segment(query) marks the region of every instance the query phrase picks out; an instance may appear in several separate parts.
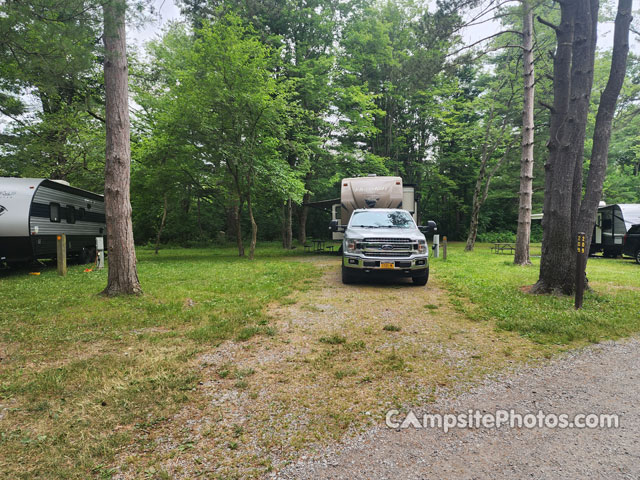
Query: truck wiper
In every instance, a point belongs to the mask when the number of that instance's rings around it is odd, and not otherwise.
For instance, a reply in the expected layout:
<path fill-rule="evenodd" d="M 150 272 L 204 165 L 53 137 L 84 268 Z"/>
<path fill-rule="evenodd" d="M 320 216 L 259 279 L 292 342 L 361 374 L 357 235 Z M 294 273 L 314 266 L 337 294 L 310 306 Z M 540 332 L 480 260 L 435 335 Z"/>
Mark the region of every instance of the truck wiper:
<path fill-rule="evenodd" d="M 356 228 L 383 228 L 382 226 L 374 225 L 354 225 L 351 227 Z"/>

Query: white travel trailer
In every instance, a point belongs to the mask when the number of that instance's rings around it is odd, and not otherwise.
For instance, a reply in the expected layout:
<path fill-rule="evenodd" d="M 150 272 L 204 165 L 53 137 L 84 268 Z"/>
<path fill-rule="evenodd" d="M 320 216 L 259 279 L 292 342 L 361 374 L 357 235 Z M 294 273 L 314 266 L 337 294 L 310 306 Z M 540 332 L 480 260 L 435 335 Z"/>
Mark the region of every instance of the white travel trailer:
<path fill-rule="evenodd" d="M 594 254 L 598 252 L 602 251 L 604 256 L 611 257 L 622 255 L 623 241 L 625 235 L 632 225 L 640 223 L 640 204 L 614 204 L 599 207 L 590 250 L 590 254 Z"/>
<path fill-rule="evenodd" d="M 57 236 L 65 233 L 67 242 L 67 255 L 78 256 L 83 263 L 87 263 L 95 258 L 96 237 L 104 237 L 106 230 L 105 221 L 104 196 L 69 186 L 66 182 L 43 179 L 0 177 L 0 262 L 13 263 L 27 262 L 39 258 L 55 258 Z"/>

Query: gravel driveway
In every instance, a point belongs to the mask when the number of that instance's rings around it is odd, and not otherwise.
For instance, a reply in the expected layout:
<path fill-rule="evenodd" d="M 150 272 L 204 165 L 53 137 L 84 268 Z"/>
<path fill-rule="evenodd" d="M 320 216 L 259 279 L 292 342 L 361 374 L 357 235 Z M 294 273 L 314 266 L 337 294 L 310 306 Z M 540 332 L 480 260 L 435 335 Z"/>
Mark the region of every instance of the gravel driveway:
<path fill-rule="evenodd" d="M 379 427 L 358 438 L 336 446 L 319 459 L 297 463 L 273 476 L 280 479 L 479 479 L 640 479 L 640 400 L 640 341 L 636 339 L 604 343 L 569 354 L 544 366 L 502 376 L 486 382 L 471 392 L 453 399 L 442 398 L 424 411 L 431 413 L 465 413 L 471 408 L 493 413 L 498 409 L 512 409 L 521 414 L 542 411 L 573 415 L 581 413 L 620 414 L 620 427 L 607 429 L 485 429 L 454 429 L 445 434 L 439 429 L 394 429 Z"/>

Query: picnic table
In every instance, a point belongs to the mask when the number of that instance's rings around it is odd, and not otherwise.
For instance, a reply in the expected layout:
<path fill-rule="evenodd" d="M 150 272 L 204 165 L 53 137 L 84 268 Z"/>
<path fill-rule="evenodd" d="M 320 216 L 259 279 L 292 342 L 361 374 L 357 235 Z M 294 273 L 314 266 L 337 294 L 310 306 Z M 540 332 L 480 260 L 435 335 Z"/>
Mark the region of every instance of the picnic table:
<path fill-rule="evenodd" d="M 497 254 L 508 253 L 512 254 L 515 253 L 515 244 L 511 243 L 506 243 L 494 242 L 491 248 L 491 251 Z"/>
<path fill-rule="evenodd" d="M 335 248 L 335 245 L 326 245 L 327 240 L 317 239 L 308 239 L 312 243 L 304 245 L 305 252 L 314 253 L 320 253 L 330 251 L 328 252 L 333 252 Z"/>

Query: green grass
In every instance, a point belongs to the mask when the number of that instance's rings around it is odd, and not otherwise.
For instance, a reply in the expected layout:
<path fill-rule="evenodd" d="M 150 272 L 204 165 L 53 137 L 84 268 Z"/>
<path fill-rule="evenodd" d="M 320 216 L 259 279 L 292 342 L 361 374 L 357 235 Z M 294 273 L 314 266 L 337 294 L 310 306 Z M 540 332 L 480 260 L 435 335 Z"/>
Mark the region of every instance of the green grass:
<path fill-rule="evenodd" d="M 82 266 L 70 266 L 68 277 L 58 277 L 54 268 L 45 268 L 40 276 L 0 270 L 0 478 L 57 479 L 111 478 L 115 456 L 126 448 L 140 452 L 152 452 L 155 446 L 146 433 L 161 429 L 184 404 L 200 404 L 200 353 L 213 353 L 222 341 L 244 342 L 240 348 L 251 348 L 253 336 L 280 336 L 264 311 L 267 304 L 295 305 L 304 294 L 290 295 L 312 286 L 321 272 L 313 263 L 292 261 L 301 251 L 284 252 L 276 246 L 260 245 L 255 262 L 237 258 L 234 248 L 190 249 L 164 249 L 156 257 L 150 249 L 138 249 L 139 273 L 145 294 L 141 296 L 106 299 L 96 294 L 106 285 L 107 271 L 85 273 Z M 584 310 L 574 311 L 572 298 L 530 295 L 520 289 L 537 281 L 538 260 L 529 268 L 512 266 L 512 256 L 491 254 L 488 245 L 479 245 L 474 253 L 464 253 L 462 244 L 449 244 L 449 260 L 433 259 L 431 263 L 433 283 L 449 290 L 448 302 L 474 322 L 487 322 L 481 330 L 495 334 L 492 329 L 515 332 L 553 351 L 559 348 L 628 335 L 640 331 L 640 267 L 629 260 L 591 259 L 587 271 L 594 291 L 586 293 Z M 410 350 L 378 350 L 373 329 L 362 338 L 354 331 L 319 330 L 313 337 L 321 345 L 307 360 L 312 371 L 307 381 L 318 382 L 317 372 L 331 372 L 329 381 L 344 390 L 345 412 L 354 396 L 368 385 L 377 390 L 381 378 L 395 379 L 422 366 Z M 258 368 L 242 367 L 230 363 L 216 367 L 215 376 L 254 400 L 257 386 L 265 378 Z M 487 346 L 470 357 L 479 362 L 490 362 L 493 347 L 501 357 L 517 360 L 521 352 L 516 342 L 500 344 L 475 336 L 468 341 Z M 433 304 L 427 288 L 424 299 L 419 301 L 417 314 L 444 322 L 460 321 L 443 297 Z M 412 332 L 395 324 L 375 323 L 375 329 L 384 345 Z M 224 449 L 242 450 L 245 434 L 237 427 Z M 339 430 L 320 424 L 317 432 L 345 431 L 348 421 L 338 417 Z M 159 469 L 144 475 L 150 478 L 162 478 L 169 474 Z M 500 334 L 523 344 L 533 344 L 514 335 Z M 187 441 L 178 448 L 186 451 L 193 447 Z M 302 301 L 299 308 L 314 311 Z M 292 402 L 300 399 L 296 389 Z"/>
<path fill-rule="evenodd" d="M 454 295 L 453 304 L 470 318 L 479 321 L 495 321 L 497 329 L 516 332 L 536 342 L 547 344 L 564 344 L 593 342 L 621 337 L 640 331 L 640 267 L 629 259 L 613 259 L 593 258 L 588 261 L 587 274 L 593 290 L 585 293 L 584 308 L 579 311 L 574 310 L 572 297 L 530 295 L 520 289 L 537 282 L 539 271 L 539 258 L 532 258 L 533 265 L 529 267 L 514 266 L 512 255 L 497 255 L 489 251 L 490 244 L 478 244 L 474 252 L 468 253 L 463 251 L 464 244 L 450 244 L 448 260 L 432 259 L 431 265 L 434 277 L 443 280 L 448 290 Z M 532 252 L 539 251 L 535 246 Z"/>
<path fill-rule="evenodd" d="M 156 256 L 148 249 L 138 249 L 139 274 L 145 294 L 138 297 L 107 299 L 97 295 L 106 284 L 107 270 L 84 273 L 84 266 L 72 266 L 65 278 L 57 276 L 55 268 L 45 268 L 39 277 L 24 272 L 0 271 L 0 469 L 3 478 L 86 478 L 110 474 L 105 469 L 119 448 L 135 440 L 146 424 L 162 421 L 195 395 L 199 379 L 195 361 L 197 354 L 227 339 L 246 340 L 252 336 L 274 334 L 263 311 L 268 303 L 283 299 L 299 287 L 309 288 L 304 281 L 316 275 L 316 269 L 311 264 L 282 260 L 282 249 L 261 245 L 255 261 L 238 258 L 233 249 L 165 249 Z M 240 386 L 245 387 L 253 371 L 240 370 L 232 372 Z"/>

